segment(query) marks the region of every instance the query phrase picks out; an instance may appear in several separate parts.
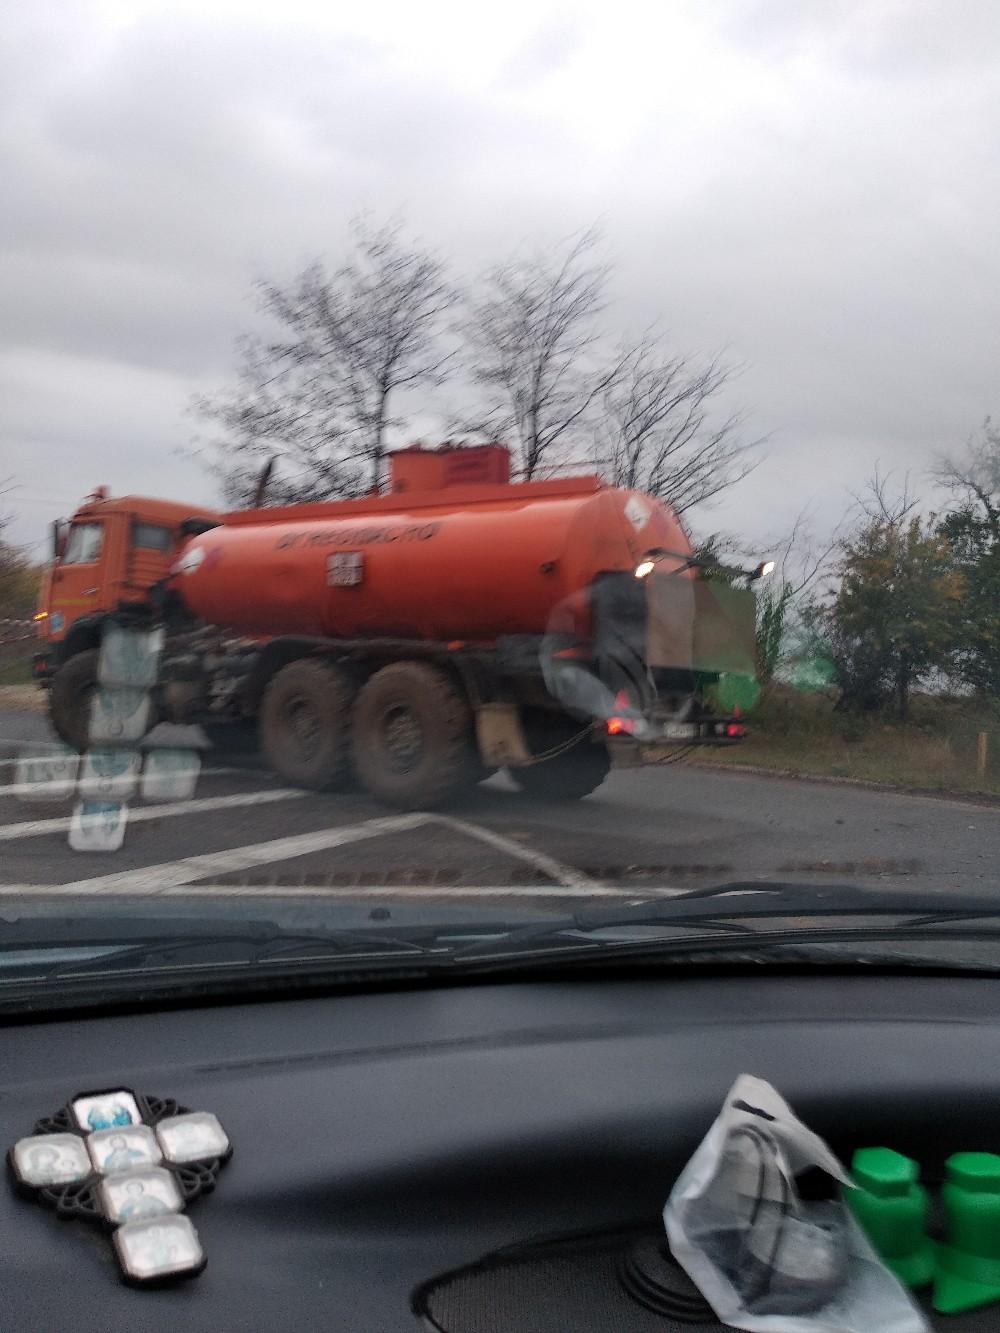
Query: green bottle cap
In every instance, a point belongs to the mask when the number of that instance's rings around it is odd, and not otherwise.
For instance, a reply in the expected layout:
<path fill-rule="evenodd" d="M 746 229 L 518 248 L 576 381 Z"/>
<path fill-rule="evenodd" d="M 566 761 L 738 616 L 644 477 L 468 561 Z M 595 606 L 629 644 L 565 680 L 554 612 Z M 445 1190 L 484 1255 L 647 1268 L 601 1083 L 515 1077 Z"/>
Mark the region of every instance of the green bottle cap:
<path fill-rule="evenodd" d="M 938 1247 L 933 1304 L 936 1311 L 949 1314 L 962 1312 L 1000 1301 L 1000 1156 L 982 1152 L 958 1152 L 945 1163 L 946 1177 L 942 1192 L 947 1218 L 948 1241 Z"/>
<path fill-rule="evenodd" d="M 918 1164 L 911 1159 L 892 1149 L 880 1147 L 859 1148 L 852 1157 L 852 1175 L 857 1185 L 882 1198 L 907 1195 L 912 1185 L 918 1179 Z"/>
<path fill-rule="evenodd" d="M 985 1193 L 1000 1193 L 1000 1156 L 991 1153 L 971 1151 L 954 1153 L 946 1162 L 946 1173 L 948 1181 L 970 1192 Z"/>
<path fill-rule="evenodd" d="M 905 1285 L 916 1288 L 926 1285 L 933 1280 L 935 1262 L 933 1244 L 926 1232 L 927 1196 L 919 1181 L 919 1166 L 915 1161 L 894 1150 L 884 1147 L 858 1148 L 852 1157 L 851 1172 L 856 1188 L 845 1192 L 846 1203 L 884 1263 Z"/>

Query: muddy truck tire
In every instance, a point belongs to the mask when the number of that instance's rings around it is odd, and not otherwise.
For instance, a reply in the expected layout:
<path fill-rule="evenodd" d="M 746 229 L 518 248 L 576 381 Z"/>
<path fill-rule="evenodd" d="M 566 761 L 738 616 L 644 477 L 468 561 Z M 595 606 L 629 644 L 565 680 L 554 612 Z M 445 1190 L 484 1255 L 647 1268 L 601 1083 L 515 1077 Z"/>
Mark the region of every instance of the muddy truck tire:
<path fill-rule="evenodd" d="M 88 746 L 91 702 L 97 687 L 99 649 L 89 649 L 75 655 L 57 669 L 52 679 L 48 696 L 49 719 L 56 735 L 69 746 L 82 753 Z"/>
<path fill-rule="evenodd" d="M 358 778 L 375 797 L 389 804 L 414 810 L 439 806 L 477 781 L 471 711 L 462 693 L 444 671 L 423 662 L 402 661 L 383 667 L 370 678 L 358 695 L 354 708 L 352 739 L 354 765 Z"/>
<path fill-rule="evenodd" d="M 290 784 L 319 791 L 341 786 L 348 780 L 350 764 L 349 735 L 351 706 L 356 687 L 349 675 L 328 662 L 304 659 L 290 663 L 279 670 L 267 686 L 259 713 L 259 733 L 261 749 L 272 770 Z"/>
<path fill-rule="evenodd" d="M 531 766 L 509 770 L 511 775 L 523 793 L 542 800 L 563 801 L 583 799 L 597 789 L 604 781 L 610 770 L 610 760 L 603 747 L 591 744 L 573 749 L 567 753 Z"/>

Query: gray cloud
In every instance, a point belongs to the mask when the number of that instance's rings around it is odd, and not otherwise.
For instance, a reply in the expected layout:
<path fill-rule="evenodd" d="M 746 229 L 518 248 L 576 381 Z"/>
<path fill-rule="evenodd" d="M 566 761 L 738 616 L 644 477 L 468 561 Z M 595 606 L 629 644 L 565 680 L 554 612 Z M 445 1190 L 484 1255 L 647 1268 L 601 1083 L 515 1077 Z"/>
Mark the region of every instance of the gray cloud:
<path fill-rule="evenodd" d="M 849 77 L 888 80 L 931 77 L 995 62 L 996 14 L 988 0 L 956 0 L 946 6 L 934 0 L 830 0 L 822 5 L 803 5 L 794 0 L 747 0 L 723 10 L 718 19 L 720 32 L 746 49 L 756 51 L 770 59 L 814 57 L 828 66 L 839 66 Z"/>
<path fill-rule="evenodd" d="M 523 87 L 544 78 L 566 65 L 581 45 L 582 35 L 579 23 L 566 12 L 560 12 L 547 19 L 528 35 L 508 61 L 495 82 L 498 87 Z"/>
<path fill-rule="evenodd" d="M 219 384 L 232 364 L 232 339 L 255 318 L 247 290 L 254 275 L 287 273 L 318 252 L 337 258 L 352 213 L 404 211 L 411 226 L 469 274 L 530 238 L 554 239 L 600 217 L 617 260 L 613 314 L 624 329 L 659 321 L 681 348 L 727 349 L 748 368 L 734 388 L 759 430 L 773 432 L 766 464 L 702 521 L 755 534 L 777 531 L 808 500 L 830 519 L 875 463 L 920 473 L 936 449 L 962 439 L 997 402 L 997 322 L 1000 264 L 993 235 L 1000 197 L 994 165 L 1000 145 L 1000 15 L 991 3 L 749 3 L 659 5 L 514 7 L 480 37 L 457 6 L 432 6 L 424 27 L 386 0 L 338 29 L 326 8 L 181 7 L 148 1 L 117 11 L 63 1 L 19 10 L 0 54 L 0 310 L 0 473 L 20 480 L 16 533 L 26 540 L 98 480 L 119 489 L 211 499 L 211 483 L 178 452 L 191 433 L 183 411 L 192 392 Z"/>

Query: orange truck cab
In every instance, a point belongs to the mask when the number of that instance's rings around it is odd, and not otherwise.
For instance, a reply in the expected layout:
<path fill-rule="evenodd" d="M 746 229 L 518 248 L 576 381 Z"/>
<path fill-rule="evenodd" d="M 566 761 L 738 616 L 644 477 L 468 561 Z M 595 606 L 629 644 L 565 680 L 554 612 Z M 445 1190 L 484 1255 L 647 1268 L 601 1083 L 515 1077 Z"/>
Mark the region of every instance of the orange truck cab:
<path fill-rule="evenodd" d="M 53 524 L 52 559 L 43 580 L 35 621 L 41 643 L 33 659 L 33 675 L 43 686 L 61 665 L 79 653 L 99 647 L 103 625 L 108 615 L 127 609 L 147 606 L 151 588 L 166 577 L 178 551 L 193 533 L 220 521 L 216 512 L 179 503 L 138 496 L 110 497 L 107 488 L 101 486 L 88 496 L 70 520 Z"/>

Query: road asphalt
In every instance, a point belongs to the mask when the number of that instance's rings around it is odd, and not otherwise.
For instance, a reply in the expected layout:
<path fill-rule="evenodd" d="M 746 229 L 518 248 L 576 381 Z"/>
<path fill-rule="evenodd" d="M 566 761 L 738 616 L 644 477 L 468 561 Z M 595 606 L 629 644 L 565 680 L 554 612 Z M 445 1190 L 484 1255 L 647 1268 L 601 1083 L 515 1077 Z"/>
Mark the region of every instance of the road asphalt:
<path fill-rule="evenodd" d="M 132 801 L 124 846 L 117 852 L 74 852 L 67 841 L 71 800 L 43 800 L 16 785 L 18 754 L 45 753 L 54 742 L 41 715 L 0 711 L 0 893 L 111 893 L 192 893 L 207 885 L 217 896 L 267 888 L 378 901 L 398 895 L 472 902 L 522 900 L 527 904 L 676 892 L 737 880 L 854 884 L 923 893 L 995 890 L 1000 862 L 1000 809 L 958 801 L 722 771 L 686 764 L 614 772 L 594 795 L 577 803 L 541 802 L 520 793 L 502 776 L 471 790 L 455 807 L 426 817 L 405 818 L 361 794 L 306 794 L 282 786 L 253 755 L 233 759 L 208 750 L 193 799 L 185 803 Z"/>

